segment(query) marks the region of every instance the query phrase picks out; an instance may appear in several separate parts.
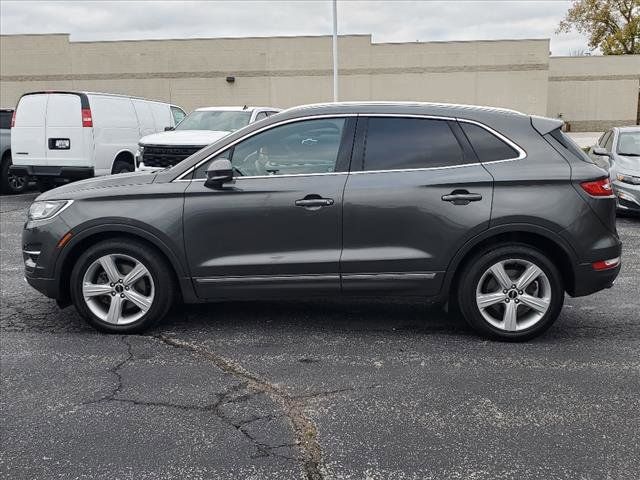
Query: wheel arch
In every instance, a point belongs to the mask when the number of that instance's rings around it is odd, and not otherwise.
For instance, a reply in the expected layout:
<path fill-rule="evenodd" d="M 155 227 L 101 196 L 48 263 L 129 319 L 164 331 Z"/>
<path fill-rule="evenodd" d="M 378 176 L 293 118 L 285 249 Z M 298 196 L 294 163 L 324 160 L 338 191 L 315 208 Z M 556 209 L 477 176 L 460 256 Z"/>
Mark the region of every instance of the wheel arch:
<path fill-rule="evenodd" d="M 468 262 L 481 252 L 491 250 L 499 246 L 511 243 L 525 244 L 541 251 L 557 266 L 561 274 L 565 290 L 571 295 L 575 288 L 575 272 L 574 267 L 577 257 L 574 251 L 566 241 L 552 231 L 535 225 L 523 224 L 519 225 L 508 225 L 492 228 L 468 241 L 456 254 L 448 266 L 443 285 L 444 291 L 450 294 L 455 293 L 460 273 Z"/>
<path fill-rule="evenodd" d="M 115 165 L 117 161 L 125 161 L 130 164 L 135 171 L 135 156 L 130 150 L 126 149 L 121 149 L 123 150 L 118 151 L 112 163 L 111 168 L 111 174 L 113 174 Z"/>
<path fill-rule="evenodd" d="M 58 302 L 63 305 L 68 305 L 70 301 L 70 282 L 71 272 L 76 261 L 83 252 L 92 245 L 108 239 L 122 238 L 134 240 L 153 248 L 168 264 L 184 301 L 192 302 L 197 300 L 185 266 L 170 248 L 157 236 L 141 228 L 130 225 L 111 224 L 89 228 L 77 234 L 72 233 L 72 239 L 63 249 L 56 262 L 54 277 L 57 281 Z"/>

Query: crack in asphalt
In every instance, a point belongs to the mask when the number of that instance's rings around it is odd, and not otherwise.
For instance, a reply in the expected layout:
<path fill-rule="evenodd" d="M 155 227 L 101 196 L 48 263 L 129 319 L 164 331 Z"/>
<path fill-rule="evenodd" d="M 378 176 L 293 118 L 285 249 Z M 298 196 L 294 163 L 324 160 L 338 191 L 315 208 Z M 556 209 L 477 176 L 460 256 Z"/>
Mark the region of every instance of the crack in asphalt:
<path fill-rule="evenodd" d="M 241 366 L 211 351 L 194 344 L 160 334 L 153 337 L 165 344 L 188 351 L 208 359 L 223 371 L 243 380 L 250 389 L 267 395 L 280 405 L 293 428 L 296 444 L 302 452 L 302 463 L 304 473 L 307 480 L 323 480 L 322 451 L 317 438 L 317 430 L 315 424 L 304 414 L 304 406 L 301 400 L 288 394 L 285 390 L 250 372 Z"/>

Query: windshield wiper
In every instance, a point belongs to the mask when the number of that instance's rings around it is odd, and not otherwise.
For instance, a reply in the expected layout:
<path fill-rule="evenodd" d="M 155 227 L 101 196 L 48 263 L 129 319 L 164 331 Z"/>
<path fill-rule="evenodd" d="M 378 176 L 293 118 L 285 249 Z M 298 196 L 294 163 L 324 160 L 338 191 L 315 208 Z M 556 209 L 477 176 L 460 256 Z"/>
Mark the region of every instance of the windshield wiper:
<path fill-rule="evenodd" d="M 627 156 L 629 156 L 640 157 L 640 153 L 628 153 L 618 152 L 618 155 Z"/>

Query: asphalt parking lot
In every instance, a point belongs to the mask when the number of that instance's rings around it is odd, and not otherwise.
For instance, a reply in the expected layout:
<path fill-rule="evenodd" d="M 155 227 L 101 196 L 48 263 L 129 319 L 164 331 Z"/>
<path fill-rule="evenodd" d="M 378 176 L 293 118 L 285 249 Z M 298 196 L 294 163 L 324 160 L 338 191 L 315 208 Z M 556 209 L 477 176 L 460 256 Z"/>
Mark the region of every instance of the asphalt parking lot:
<path fill-rule="evenodd" d="M 370 300 L 226 303 L 177 308 L 163 325 L 143 336 L 111 336 L 99 334 L 84 325 L 72 308 L 62 310 L 24 283 L 19 234 L 33 194 L 1 198 L 1 426 L 0 477 L 7 478 L 167 479 L 172 478 L 237 479 L 441 479 L 637 479 L 640 461 L 640 219 L 622 218 L 617 224 L 624 243 L 623 270 L 614 288 L 586 298 L 567 298 L 560 320 L 542 338 L 521 345 L 480 340 L 462 322 L 448 320 L 440 310 L 419 302 Z"/>

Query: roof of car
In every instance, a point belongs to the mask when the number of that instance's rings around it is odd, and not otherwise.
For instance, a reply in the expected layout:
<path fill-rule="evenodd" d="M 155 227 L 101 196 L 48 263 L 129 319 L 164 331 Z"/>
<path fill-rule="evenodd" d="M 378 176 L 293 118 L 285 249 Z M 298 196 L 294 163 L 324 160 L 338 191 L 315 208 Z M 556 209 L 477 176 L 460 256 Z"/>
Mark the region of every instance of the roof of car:
<path fill-rule="evenodd" d="M 267 110 L 280 111 L 280 109 L 273 107 L 251 106 L 218 106 L 214 107 L 203 107 L 197 108 L 193 111 L 251 111 L 257 109 L 263 110 Z"/>
<path fill-rule="evenodd" d="M 325 113 L 331 114 L 336 113 L 373 113 L 377 112 L 382 113 L 410 113 L 411 111 L 429 115 L 445 114 L 450 115 L 460 114 L 464 112 L 484 112 L 497 114 L 525 116 L 525 113 L 510 109 L 486 106 L 458 104 L 426 102 L 414 102 L 364 101 L 362 102 L 342 102 L 313 104 L 297 106 L 286 110 L 287 113 L 306 111 L 313 111 L 314 114 Z"/>
<path fill-rule="evenodd" d="M 621 132 L 640 132 L 640 125 L 635 125 L 637 126 L 632 126 L 614 127 L 614 128 Z"/>

